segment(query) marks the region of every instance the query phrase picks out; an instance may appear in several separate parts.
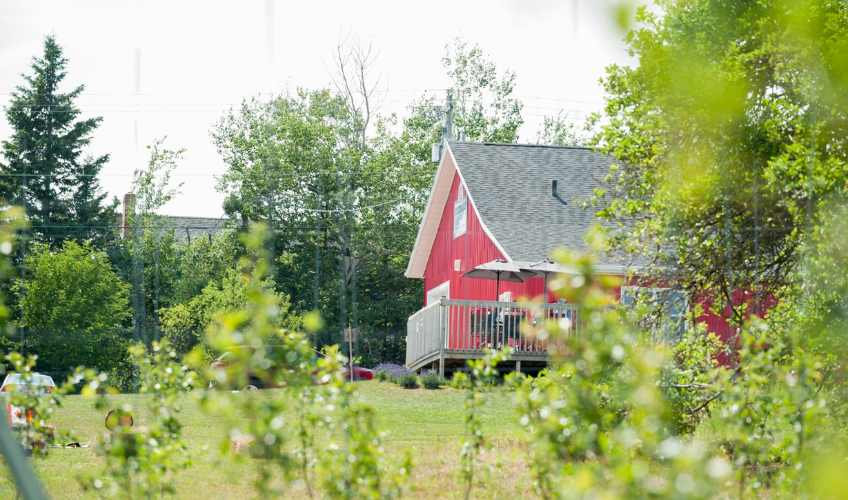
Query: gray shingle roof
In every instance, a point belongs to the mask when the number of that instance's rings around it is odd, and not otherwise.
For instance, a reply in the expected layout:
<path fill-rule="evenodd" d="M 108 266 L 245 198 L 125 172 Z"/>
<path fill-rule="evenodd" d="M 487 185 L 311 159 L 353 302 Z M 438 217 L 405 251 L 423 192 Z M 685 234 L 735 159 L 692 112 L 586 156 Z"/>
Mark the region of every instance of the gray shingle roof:
<path fill-rule="evenodd" d="M 222 218 L 193 217 L 181 216 L 167 216 L 167 226 L 175 228 L 175 235 L 178 240 L 183 243 L 194 241 L 198 238 L 206 238 L 213 237 L 223 229 L 225 224 L 230 219 Z"/>
<path fill-rule="evenodd" d="M 590 197 L 608 172 L 613 160 L 588 148 L 515 144 L 483 143 L 452 141 L 449 145 L 463 179 L 484 223 L 513 261 L 535 262 L 547 257 L 552 249 L 562 246 L 581 251 L 586 249 L 584 236 L 593 223 L 599 222 L 591 210 L 582 210 L 577 203 Z M 557 191 L 564 204 L 552 195 L 552 183 L 557 180 Z M 602 257 L 600 264 L 613 264 L 617 262 L 610 257 Z"/>

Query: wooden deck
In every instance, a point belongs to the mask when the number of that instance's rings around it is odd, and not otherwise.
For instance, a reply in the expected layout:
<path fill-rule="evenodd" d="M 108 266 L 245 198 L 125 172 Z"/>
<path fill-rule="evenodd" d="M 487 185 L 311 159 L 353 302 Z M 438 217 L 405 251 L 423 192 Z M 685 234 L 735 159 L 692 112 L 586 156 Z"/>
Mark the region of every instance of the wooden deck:
<path fill-rule="evenodd" d="M 539 368 L 546 365 L 548 357 L 547 342 L 531 332 L 550 321 L 556 321 L 572 335 L 579 335 L 581 321 L 579 307 L 569 304 L 532 304 L 511 302 L 450 300 L 443 298 L 419 311 L 408 319 L 406 363 L 407 367 L 415 371 L 425 368 L 435 368 L 443 375 L 447 367 L 461 367 L 470 359 L 478 359 L 483 356 L 485 348 L 499 349 L 507 345 L 514 349 L 510 360 L 520 372 L 522 366 Z"/>

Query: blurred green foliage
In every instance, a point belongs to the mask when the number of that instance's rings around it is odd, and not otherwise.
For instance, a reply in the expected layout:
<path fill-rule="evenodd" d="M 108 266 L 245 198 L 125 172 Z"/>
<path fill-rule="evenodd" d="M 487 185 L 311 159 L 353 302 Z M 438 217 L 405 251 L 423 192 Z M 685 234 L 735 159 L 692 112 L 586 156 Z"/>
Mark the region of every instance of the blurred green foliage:
<path fill-rule="evenodd" d="M 187 303 L 177 304 L 162 311 L 162 322 L 163 336 L 168 339 L 181 356 L 186 354 L 199 344 L 209 349 L 205 335 L 206 329 L 218 318 L 243 308 L 250 303 L 250 291 L 257 287 L 273 291 L 276 285 L 271 277 L 261 280 L 249 270 L 229 269 L 218 283 L 213 281 Z M 289 314 L 289 304 L 285 295 L 272 292 L 278 312 L 272 321 L 278 326 L 285 324 L 288 328 L 297 328 L 297 317 Z"/>
<path fill-rule="evenodd" d="M 529 432 L 531 445 L 531 464 L 537 491 L 542 498 L 711 498 L 731 474 L 731 464 L 727 459 L 711 451 L 705 443 L 679 435 L 679 419 L 668 402 L 660 383 L 667 352 L 662 345 L 645 342 L 638 327 L 628 319 L 627 309 L 609 308 L 610 297 L 615 285 L 595 274 L 592 258 L 560 254 L 558 258 L 582 273 L 579 280 L 561 278 L 556 283 L 560 291 L 584 306 L 573 321 L 580 321 L 584 328 L 579 336 L 571 335 L 571 325 L 552 322 L 530 333 L 548 339 L 551 355 L 550 367 L 541 377 L 523 380 L 518 391 L 521 424 Z"/>
<path fill-rule="evenodd" d="M 87 242 L 80 243 L 70 240 L 62 243 L 60 248 L 51 250 L 47 244 L 31 242 L 25 261 L 28 271 L 26 283 L 20 276 L 14 281 L 10 291 L 22 302 L 16 305 L 24 312 L 22 326 L 26 328 L 24 347 L 27 353 L 36 353 L 38 357 L 37 366 L 40 371 L 54 373 L 57 379 L 64 378 L 80 365 L 105 371 L 125 365 L 127 360 L 126 351 L 129 346 L 127 323 L 130 317 L 129 296 L 130 286 L 120 278 L 106 253 L 97 249 Z M 10 350 L 20 349 L 18 336 L 10 336 Z"/>
<path fill-rule="evenodd" d="M 244 275 L 248 301 L 241 307 L 219 317 L 208 331 L 208 344 L 220 352 L 238 346 L 249 346 L 253 348 L 229 350 L 227 377 L 222 370 L 209 370 L 205 376 L 211 387 L 198 389 L 195 394 L 207 411 L 213 411 L 225 416 L 230 427 L 223 444 L 225 449 L 258 459 L 255 488 L 263 499 L 284 493 L 280 485 L 306 490 L 310 497 L 315 497 L 319 484 L 325 498 L 338 499 L 371 498 L 391 499 L 400 496 L 411 469 L 411 462 L 408 456 L 396 464 L 389 464 L 381 444 L 382 438 L 372 408 L 357 394 L 356 385 L 343 379 L 344 358 L 336 346 L 325 346 L 322 357 L 317 356 L 305 333 L 279 324 L 280 301 L 273 289 L 262 284 L 271 274 L 269 246 L 270 232 L 263 224 L 256 224 L 242 240 L 249 251 L 239 269 L 253 269 L 252 273 Z M 235 387 L 246 387 L 254 379 L 267 380 L 269 386 L 279 388 L 271 398 L 253 391 L 227 391 L 223 384 L 231 381 Z M 303 318 L 303 325 L 311 329 L 321 328 L 320 317 L 314 312 Z M 199 365 L 205 353 L 196 348 L 189 358 Z M 329 440 L 323 448 L 316 448 L 316 434 Z M 292 406 L 296 407 L 296 419 L 289 420 L 284 415 Z"/>
<path fill-rule="evenodd" d="M 460 465 L 457 474 L 463 483 L 465 500 L 470 499 L 475 484 L 491 478 L 490 474 L 482 478 L 484 471 L 493 471 L 500 463 L 496 460 L 484 460 L 483 456 L 488 452 L 490 456 L 497 457 L 497 449 L 487 438 L 483 431 L 480 406 L 486 402 L 485 389 L 493 384 L 498 375 L 497 365 L 508 359 L 512 351 L 511 347 L 507 346 L 500 350 L 485 349 L 482 359 L 475 359 L 467 361 L 467 372 L 461 371 L 455 372 L 451 384 L 454 388 L 466 390 L 467 393 L 464 418 L 465 432 L 460 450 Z"/>
<path fill-rule="evenodd" d="M 798 277 L 804 259 L 830 243 L 819 226 L 828 221 L 827 204 L 844 200 L 848 170 L 845 163 L 848 91 L 848 66 L 843 55 L 848 42 L 848 9 L 843 3 L 820 0 L 772 0 L 752 3 L 723 0 L 657 0 L 658 9 L 638 8 L 633 29 L 625 35 L 629 53 L 639 62 L 632 67 L 611 66 L 602 82 L 608 94 L 605 110 L 592 121 L 600 130 L 592 142 L 601 151 L 615 157 L 616 165 L 592 201 L 601 216 L 620 225 L 611 231 L 611 248 L 651 261 L 642 278 L 671 281 L 688 293 L 692 303 L 710 296 L 716 309 L 740 325 L 750 311 L 760 311 Z"/>
<path fill-rule="evenodd" d="M 181 439 L 182 427 L 178 417 L 180 412 L 179 394 L 194 388 L 197 381 L 197 375 L 180 362 L 180 358 L 167 342 L 155 342 L 148 348 L 140 344 L 130 347 L 130 356 L 140 375 L 140 393 L 148 395 L 145 400 L 148 410 L 152 415 L 146 426 L 133 426 L 133 409 L 128 403 L 113 409 L 111 396 L 117 392 L 114 387 L 103 384 L 103 380 L 95 379 L 82 388 L 82 395 L 94 398 L 97 409 L 112 408 L 115 412 L 113 422 L 106 423 L 114 428 L 99 437 L 96 447 L 97 452 L 106 457 L 103 473 L 82 477 L 84 488 L 106 498 L 162 498 L 167 494 L 173 494 L 178 472 L 192 466 L 192 455 L 186 442 Z"/>

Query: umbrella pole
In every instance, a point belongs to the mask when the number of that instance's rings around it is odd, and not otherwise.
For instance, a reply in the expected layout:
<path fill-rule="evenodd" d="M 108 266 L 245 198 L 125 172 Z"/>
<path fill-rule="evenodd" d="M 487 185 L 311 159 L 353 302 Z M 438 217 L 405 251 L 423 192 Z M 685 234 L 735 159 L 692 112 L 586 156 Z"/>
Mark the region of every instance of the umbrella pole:
<path fill-rule="evenodd" d="M 547 284 L 548 272 L 545 272 L 544 283 L 544 304 L 547 304 Z"/>
<path fill-rule="evenodd" d="M 496 294 L 495 302 L 499 300 L 499 285 L 500 271 L 498 271 L 497 274 Z"/>

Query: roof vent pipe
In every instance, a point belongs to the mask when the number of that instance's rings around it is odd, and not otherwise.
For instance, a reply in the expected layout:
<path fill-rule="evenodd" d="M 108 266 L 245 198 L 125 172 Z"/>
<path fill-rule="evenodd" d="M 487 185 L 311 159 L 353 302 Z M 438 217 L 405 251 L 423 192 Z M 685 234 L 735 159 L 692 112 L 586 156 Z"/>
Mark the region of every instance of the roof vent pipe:
<path fill-rule="evenodd" d="M 567 205 L 566 201 L 562 199 L 559 195 L 557 191 L 557 180 L 553 180 L 552 183 L 552 196 L 563 204 Z"/>

